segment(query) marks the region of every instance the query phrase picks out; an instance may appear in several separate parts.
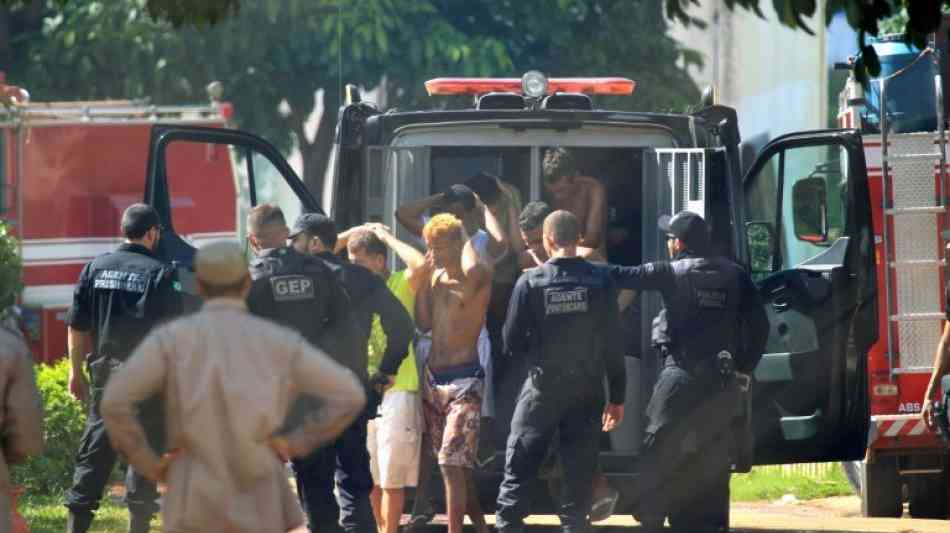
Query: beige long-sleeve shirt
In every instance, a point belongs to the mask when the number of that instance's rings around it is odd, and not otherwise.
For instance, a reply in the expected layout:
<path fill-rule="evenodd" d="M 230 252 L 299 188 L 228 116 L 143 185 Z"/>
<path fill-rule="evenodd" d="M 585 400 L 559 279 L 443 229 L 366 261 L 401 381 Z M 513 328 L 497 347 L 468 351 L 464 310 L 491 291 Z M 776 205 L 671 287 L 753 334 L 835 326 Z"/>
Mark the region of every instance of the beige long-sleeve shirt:
<path fill-rule="evenodd" d="M 0 533 L 4 533 L 10 530 L 9 515 L 9 495 L 10 491 L 9 466 L 24 461 L 31 456 L 41 453 L 44 445 L 43 428 L 43 412 L 42 401 L 36 385 L 33 367 L 33 361 L 29 351 L 18 332 L 11 331 L 0 323 L 0 432 L 2 432 L 2 457 L 0 457 Z"/>
<path fill-rule="evenodd" d="M 298 333 L 247 313 L 243 300 L 212 299 L 197 313 L 159 327 L 147 337 L 107 385 L 100 409 L 113 444 L 139 472 L 153 472 L 160 458 L 148 445 L 143 428 L 135 417 L 135 404 L 159 392 L 163 397 L 168 450 L 182 450 L 168 469 L 163 513 L 165 532 L 217 531 L 224 532 L 282 533 L 303 523 L 303 516 L 287 481 L 286 470 L 269 445 L 269 440 L 282 426 L 290 405 L 299 392 L 319 397 L 322 409 L 287 437 L 293 456 L 305 455 L 321 443 L 337 436 L 355 417 L 366 401 L 356 376 L 305 341 Z"/>

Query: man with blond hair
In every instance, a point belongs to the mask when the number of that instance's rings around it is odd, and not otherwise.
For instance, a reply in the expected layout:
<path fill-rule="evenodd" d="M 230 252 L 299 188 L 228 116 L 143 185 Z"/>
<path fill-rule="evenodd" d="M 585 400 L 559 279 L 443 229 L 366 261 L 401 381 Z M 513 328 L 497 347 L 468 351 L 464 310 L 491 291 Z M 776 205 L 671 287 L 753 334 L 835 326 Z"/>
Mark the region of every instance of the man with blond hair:
<path fill-rule="evenodd" d="M 463 240 L 462 222 L 451 214 L 439 214 L 428 221 L 422 231 L 435 269 L 420 296 L 422 311 L 431 319 L 432 345 L 423 371 L 422 394 L 424 418 L 445 483 L 449 533 L 461 533 L 467 504 L 470 517 L 479 532 L 486 532 L 487 528 L 476 494 L 469 494 L 471 477 L 478 446 L 484 373 L 479 362 L 477 344 L 484 322 L 491 292 L 492 269 L 479 260 L 472 242 Z"/>
<path fill-rule="evenodd" d="M 308 343 L 300 333 L 248 313 L 245 302 L 251 283 L 242 247 L 235 241 L 219 241 L 203 246 L 196 255 L 195 267 L 199 293 L 206 302 L 200 311 L 156 329 L 143 341 L 106 387 L 101 409 L 111 441 L 136 469 L 155 482 L 168 481 L 163 508 L 164 531 L 178 533 L 225 531 L 232 533 L 284 533 L 302 525 L 304 516 L 288 484 L 284 462 L 288 457 L 300 457 L 337 436 L 352 422 L 365 404 L 365 394 L 355 375 Z M 159 456 L 146 441 L 144 429 L 136 417 L 136 403 L 157 394 L 163 399 L 169 453 Z M 317 396 L 322 409 L 309 412 L 299 428 L 285 435 L 278 434 L 297 393 Z"/>

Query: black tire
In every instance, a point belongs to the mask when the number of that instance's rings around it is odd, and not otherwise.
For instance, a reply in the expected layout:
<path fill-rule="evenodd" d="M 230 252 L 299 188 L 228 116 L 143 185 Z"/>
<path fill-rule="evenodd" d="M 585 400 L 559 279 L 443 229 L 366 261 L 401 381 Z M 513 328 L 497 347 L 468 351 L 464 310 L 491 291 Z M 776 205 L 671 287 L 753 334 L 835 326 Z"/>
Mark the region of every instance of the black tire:
<path fill-rule="evenodd" d="M 901 480 L 898 474 L 896 457 L 879 457 L 872 463 L 865 463 L 861 483 L 862 515 L 868 517 L 900 518 L 903 513 Z"/>
<path fill-rule="evenodd" d="M 909 512 L 912 518 L 931 519 L 943 519 L 946 515 L 947 497 L 945 493 L 947 489 L 943 475 L 920 475 L 914 476 L 910 479 Z"/>

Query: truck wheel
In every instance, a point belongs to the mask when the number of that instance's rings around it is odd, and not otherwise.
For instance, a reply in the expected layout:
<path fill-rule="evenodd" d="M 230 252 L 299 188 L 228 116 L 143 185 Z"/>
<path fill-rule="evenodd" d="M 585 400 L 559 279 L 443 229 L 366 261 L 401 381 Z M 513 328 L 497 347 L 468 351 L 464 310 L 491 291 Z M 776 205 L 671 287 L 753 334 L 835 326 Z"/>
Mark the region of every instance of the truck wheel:
<path fill-rule="evenodd" d="M 899 518 L 903 513 L 901 481 L 898 474 L 896 457 L 879 457 L 872 463 L 865 463 L 861 482 L 862 514 L 867 517 L 878 517 Z"/>
<path fill-rule="evenodd" d="M 941 519 L 945 517 L 946 507 L 946 486 L 942 475 L 917 475 L 910 479 L 910 487 L 909 510 L 911 517 L 927 519 Z"/>

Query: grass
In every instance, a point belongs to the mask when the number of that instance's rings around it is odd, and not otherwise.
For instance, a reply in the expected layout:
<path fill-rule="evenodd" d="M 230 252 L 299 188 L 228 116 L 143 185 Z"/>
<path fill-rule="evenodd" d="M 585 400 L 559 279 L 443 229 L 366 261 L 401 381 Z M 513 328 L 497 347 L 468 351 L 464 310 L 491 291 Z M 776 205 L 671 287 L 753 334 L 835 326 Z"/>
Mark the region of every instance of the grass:
<path fill-rule="evenodd" d="M 830 468 L 816 475 L 808 475 L 800 473 L 783 471 L 780 467 L 762 467 L 753 469 L 751 473 L 733 475 L 731 482 L 731 501 L 747 501 L 776 500 L 787 494 L 794 494 L 797 499 L 804 500 L 851 494 L 852 490 L 840 468 Z M 60 497 L 26 495 L 20 502 L 18 508 L 29 524 L 32 533 L 61 533 L 65 526 L 67 512 Z M 128 510 L 116 497 L 105 497 L 103 501 L 91 531 L 95 533 L 126 533 L 128 524 Z M 160 517 L 156 516 L 152 526 L 152 533 L 161 532 Z"/>
<path fill-rule="evenodd" d="M 853 494 L 852 489 L 840 467 L 832 465 L 836 468 L 829 468 L 816 475 L 809 475 L 793 472 L 783 472 L 780 467 L 755 468 L 748 474 L 733 475 L 730 483 L 732 501 L 747 501 L 776 500 L 787 494 L 792 494 L 799 500 L 807 500 Z"/>
<path fill-rule="evenodd" d="M 31 533 L 61 533 L 65 528 L 67 513 L 62 497 L 40 496 L 24 496 L 17 507 L 29 524 Z M 94 533 L 126 533 L 128 529 L 128 511 L 126 506 L 110 497 L 106 497 L 103 501 L 90 531 Z M 157 515 L 153 521 L 151 531 L 157 533 L 161 532 L 160 519 Z"/>

